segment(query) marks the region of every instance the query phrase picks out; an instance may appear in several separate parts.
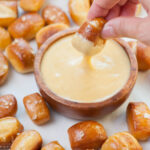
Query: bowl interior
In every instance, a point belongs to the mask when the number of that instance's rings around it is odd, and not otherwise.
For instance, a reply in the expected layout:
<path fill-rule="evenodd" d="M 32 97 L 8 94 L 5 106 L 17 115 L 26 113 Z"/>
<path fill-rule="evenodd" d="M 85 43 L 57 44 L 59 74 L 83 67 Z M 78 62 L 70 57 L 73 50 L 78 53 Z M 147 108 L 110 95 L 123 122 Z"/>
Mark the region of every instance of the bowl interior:
<path fill-rule="evenodd" d="M 60 32 L 47 40 L 41 47 L 36 56 L 35 63 L 35 75 L 37 83 L 44 92 L 51 98 L 60 103 L 62 103 L 65 105 L 69 105 L 75 107 L 77 107 L 79 103 L 80 105 L 80 107 L 97 107 L 100 105 L 108 105 L 108 104 L 119 100 L 130 93 L 135 83 L 137 75 L 137 64 L 136 59 L 129 47 L 123 40 L 117 39 L 116 40 L 124 49 L 129 59 L 130 63 L 130 74 L 127 82 L 122 88 L 122 89 L 112 96 L 100 101 L 95 102 L 85 103 L 74 101 L 64 98 L 61 97 L 57 95 L 51 90 L 50 90 L 44 82 L 41 75 L 41 70 L 40 66 L 41 66 L 42 59 L 45 53 L 51 45 L 61 38 L 73 34 L 78 30 L 76 29 L 71 29 L 64 31 Z"/>

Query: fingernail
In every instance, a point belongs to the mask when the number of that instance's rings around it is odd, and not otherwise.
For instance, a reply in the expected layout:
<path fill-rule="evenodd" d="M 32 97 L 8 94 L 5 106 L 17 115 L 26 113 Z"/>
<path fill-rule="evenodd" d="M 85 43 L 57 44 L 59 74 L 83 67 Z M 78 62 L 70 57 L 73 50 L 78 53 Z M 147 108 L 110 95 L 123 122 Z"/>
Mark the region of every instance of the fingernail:
<path fill-rule="evenodd" d="M 115 37 L 115 33 L 114 28 L 110 25 L 105 25 L 102 31 L 102 33 L 101 33 L 103 38 L 108 38 Z"/>

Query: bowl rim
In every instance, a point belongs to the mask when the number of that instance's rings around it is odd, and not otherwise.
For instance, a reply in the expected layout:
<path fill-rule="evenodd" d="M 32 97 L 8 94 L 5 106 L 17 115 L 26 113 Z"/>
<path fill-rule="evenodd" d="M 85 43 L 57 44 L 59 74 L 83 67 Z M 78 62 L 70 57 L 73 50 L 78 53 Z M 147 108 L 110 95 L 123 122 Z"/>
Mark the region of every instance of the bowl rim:
<path fill-rule="evenodd" d="M 38 51 L 35 58 L 34 65 L 34 73 L 36 81 L 40 89 L 41 89 L 52 99 L 59 103 L 61 103 L 64 105 L 71 107 L 88 109 L 89 108 L 95 108 L 104 107 L 109 105 L 113 103 L 116 103 L 121 100 L 124 96 L 128 95 L 129 91 L 131 91 L 136 81 L 138 69 L 137 62 L 135 55 L 132 51 L 128 44 L 123 40 L 121 39 L 115 39 L 123 48 L 125 51 L 129 59 L 130 63 L 130 74 L 128 79 L 125 85 L 114 95 L 107 98 L 101 101 L 91 102 L 83 103 L 85 102 L 79 102 L 63 98 L 54 93 L 54 92 L 47 87 L 42 78 L 41 72 L 40 69 L 43 56 L 50 46 L 58 40 L 66 36 L 73 34 L 77 31 L 78 28 L 77 27 L 75 28 L 71 28 L 57 33 L 51 37 L 46 40 L 46 42 L 44 42 Z"/>

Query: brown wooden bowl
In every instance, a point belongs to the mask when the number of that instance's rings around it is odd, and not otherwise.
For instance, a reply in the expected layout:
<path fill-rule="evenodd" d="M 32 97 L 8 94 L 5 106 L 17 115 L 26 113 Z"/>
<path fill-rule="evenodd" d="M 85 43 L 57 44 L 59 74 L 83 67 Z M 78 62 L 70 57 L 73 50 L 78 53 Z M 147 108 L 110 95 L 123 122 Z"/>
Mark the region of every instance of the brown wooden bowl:
<path fill-rule="evenodd" d="M 124 49 L 129 58 L 131 66 L 131 69 L 129 78 L 127 82 L 121 90 L 113 96 L 103 101 L 97 102 L 87 103 L 83 103 L 71 101 L 65 99 L 59 96 L 58 96 L 49 89 L 43 81 L 40 69 L 41 61 L 43 57 L 43 56 L 49 47 L 50 46 L 57 40 L 71 34 L 75 33 L 78 29 L 70 29 L 58 33 L 53 36 L 46 41 L 41 47 L 39 51 L 37 52 L 35 60 L 34 68 L 36 81 L 42 95 L 45 99 L 50 105 L 53 109 L 68 117 L 74 118 L 77 119 L 87 119 L 95 117 L 101 117 L 113 111 L 121 105 L 128 97 L 136 81 L 137 75 L 137 62 L 135 56 L 132 52 L 129 46 L 123 41 L 119 39 L 119 41 L 117 38 L 117 41 Z"/>

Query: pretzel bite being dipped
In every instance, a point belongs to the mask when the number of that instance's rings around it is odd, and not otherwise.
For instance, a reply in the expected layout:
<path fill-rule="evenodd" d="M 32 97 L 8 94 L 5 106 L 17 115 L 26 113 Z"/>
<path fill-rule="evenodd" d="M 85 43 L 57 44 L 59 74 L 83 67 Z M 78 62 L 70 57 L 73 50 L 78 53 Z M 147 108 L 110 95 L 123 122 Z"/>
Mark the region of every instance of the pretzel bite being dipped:
<path fill-rule="evenodd" d="M 20 0 L 20 6 L 23 10 L 33 12 L 41 10 L 40 9 L 43 5 L 45 0 Z"/>
<path fill-rule="evenodd" d="M 16 71 L 20 73 L 28 73 L 33 71 L 34 58 L 35 56 L 32 48 L 31 47 L 24 39 L 18 38 L 19 39 L 15 39 L 6 49 L 6 52 L 8 59 Z"/>
<path fill-rule="evenodd" d="M 148 46 L 138 41 L 131 41 L 133 42 L 129 42 L 129 44 L 133 51 L 135 52 L 138 64 L 138 67 L 139 71 L 145 71 L 150 69 L 150 46 Z"/>
<path fill-rule="evenodd" d="M 103 126 L 97 122 L 93 121 L 83 121 L 85 122 L 81 122 L 74 125 L 68 129 L 68 132 L 71 146 L 73 150 L 93 149 L 97 149 L 101 147 L 101 146 L 105 141 L 107 138 L 106 132 Z"/>
<path fill-rule="evenodd" d="M 50 119 L 50 113 L 48 108 L 44 100 L 41 96 L 40 94 L 36 93 L 29 95 L 25 97 L 24 96 L 23 102 L 26 109 L 26 111 L 33 122 L 39 125 L 43 124 L 49 121 Z"/>
<path fill-rule="evenodd" d="M 142 150 L 142 148 L 136 139 L 130 134 L 126 132 L 119 132 L 121 133 L 117 133 L 109 137 L 102 146 L 101 150 Z"/>
<path fill-rule="evenodd" d="M 36 35 L 36 41 L 38 45 L 39 48 L 49 37 L 50 37 L 58 32 L 66 29 L 70 27 L 65 24 L 61 23 L 57 23 L 55 24 L 51 24 L 47 26 L 42 28 Z"/>
<path fill-rule="evenodd" d="M 12 145 L 11 146 L 10 150 L 40 150 L 40 149 L 42 145 L 42 138 L 41 136 L 37 131 L 33 130 L 28 130 L 30 131 L 25 131 L 23 132 L 18 136 L 17 137 L 14 141 Z"/>
<path fill-rule="evenodd" d="M 52 5 L 49 5 L 45 7 L 42 12 L 42 15 L 46 23 L 47 24 L 62 23 L 66 24 L 66 25 L 70 26 L 70 22 L 65 12 L 61 10 L 61 9 L 57 7 Z"/>
<path fill-rule="evenodd" d="M 17 136 L 19 134 L 23 131 L 23 127 L 21 123 L 14 117 L 7 117 L 0 119 L 0 149 L 6 149 L 10 147 L 10 146 Z"/>
<path fill-rule="evenodd" d="M 128 126 L 129 130 L 134 137 L 139 140 L 147 140 L 150 136 L 150 110 L 147 105 L 143 102 L 132 102 L 130 103 L 129 104 L 127 110 L 127 118 Z"/>
<path fill-rule="evenodd" d="M 91 0 L 69 0 L 69 5 L 68 5 L 69 7 L 69 11 L 71 16 L 73 20 L 76 24 L 81 25 L 85 22 L 88 14 L 89 8 L 90 10 Z"/>
<path fill-rule="evenodd" d="M 10 35 L 8 31 L 2 27 L 0 27 L 0 51 L 5 50 L 6 47 L 11 43 L 11 39 Z"/>
<path fill-rule="evenodd" d="M 38 31 L 44 26 L 44 21 L 40 15 L 36 13 L 28 13 L 23 15 L 11 24 L 8 29 L 9 32 L 13 38 L 23 38 L 27 40 L 32 40 L 35 36 Z"/>
<path fill-rule="evenodd" d="M 12 1 L 6 0 L 0 0 L 0 26 L 8 27 L 17 17 L 18 10 L 17 9 L 17 0 L 10 0 Z"/>
<path fill-rule="evenodd" d="M 1 85 L 6 81 L 8 74 L 9 69 L 8 60 L 7 59 L 1 51 L 0 52 L 0 85 Z"/>
<path fill-rule="evenodd" d="M 106 21 L 102 18 L 98 18 L 94 19 L 95 20 L 85 22 L 79 29 L 78 31 L 74 36 L 72 40 L 72 43 L 75 48 L 86 55 L 93 55 L 99 52 L 103 49 L 105 42 L 105 40 L 101 38 L 101 31 Z"/>
<path fill-rule="evenodd" d="M 52 141 L 54 142 L 51 142 L 43 147 L 42 148 L 41 150 L 66 150 L 56 141 Z"/>
<path fill-rule="evenodd" d="M 9 94 L 7 95 L 0 96 L 0 118 L 2 118 L 10 116 L 14 116 L 16 114 L 17 110 L 17 102 L 16 98 L 12 95 Z"/>

